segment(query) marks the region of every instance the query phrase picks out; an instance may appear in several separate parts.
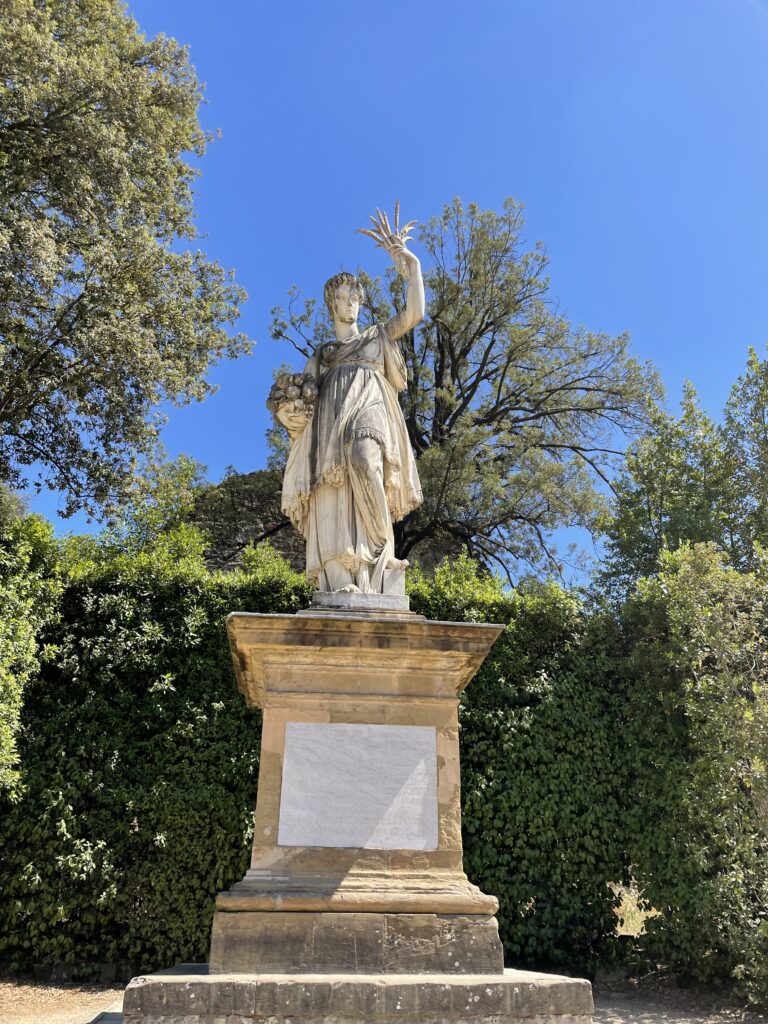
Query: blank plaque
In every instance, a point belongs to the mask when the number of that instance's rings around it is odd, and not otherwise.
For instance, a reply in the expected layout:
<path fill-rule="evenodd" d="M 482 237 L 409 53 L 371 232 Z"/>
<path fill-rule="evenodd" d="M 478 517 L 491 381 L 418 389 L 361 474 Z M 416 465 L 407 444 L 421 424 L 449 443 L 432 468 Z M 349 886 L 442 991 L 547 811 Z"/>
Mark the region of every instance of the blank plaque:
<path fill-rule="evenodd" d="M 434 727 L 331 723 L 286 723 L 278 839 L 278 845 L 347 848 L 434 850 L 438 845 L 436 731 Z"/>

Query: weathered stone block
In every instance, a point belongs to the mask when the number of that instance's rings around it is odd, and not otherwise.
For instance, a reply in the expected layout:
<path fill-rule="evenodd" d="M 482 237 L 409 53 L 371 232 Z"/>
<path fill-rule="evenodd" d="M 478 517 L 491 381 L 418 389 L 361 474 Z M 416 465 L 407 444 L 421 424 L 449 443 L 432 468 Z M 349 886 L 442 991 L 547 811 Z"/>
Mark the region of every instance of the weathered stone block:
<path fill-rule="evenodd" d="M 238 912 L 228 913 L 218 912 L 214 918 L 210 962 L 211 973 L 254 972 L 289 974 L 394 974 L 432 973 L 497 974 L 503 970 L 503 953 L 495 918 L 488 916 L 412 914 Z"/>
<path fill-rule="evenodd" d="M 165 1009 L 167 1013 L 189 1013 L 194 1007 L 201 1016 L 209 1013 L 211 1009 L 211 1003 L 217 986 L 208 983 L 190 982 L 182 989 L 169 986 L 164 987 L 165 991 Z"/>
<path fill-rule="evenodd" d="M 133 980 L 126 991 L 123 1024 L 289 1024 L 416 1024 L 557 1024 L 589 1024 L 592 1011 L 591 985 L 585 980 L 520 971 L 505 971 L 496 975 L 309 975 L 207 975 L 205 967 L 190 966 Z M 201 998 L 200 987 L 208 985 L 211 992 L 207 1001 Z M 233 1008 L 223 1014 L 231 993 Z M 199 1012 L 202 1006 L 210 1007 L 208 1012 Z"/>

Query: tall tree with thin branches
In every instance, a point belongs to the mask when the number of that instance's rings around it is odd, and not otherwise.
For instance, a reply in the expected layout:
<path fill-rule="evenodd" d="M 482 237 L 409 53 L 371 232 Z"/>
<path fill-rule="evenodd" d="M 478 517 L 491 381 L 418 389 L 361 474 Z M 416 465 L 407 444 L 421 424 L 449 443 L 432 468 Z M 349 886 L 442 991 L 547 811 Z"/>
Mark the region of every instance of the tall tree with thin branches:
<path fill-rule="evenodd" d="M 661 395 L 657 371 L 630 356 L 628 335 L 611 336 L 573 327 L 550 298 L 546 254 L 541 246 L 525 251 L 522 206 L 509 198 L 499 213 L 456 200 L 420 228 L 417 245 L 424 254 L 427 314 L 422 324 L 401 340 L 410 377 L 401 399 L 425 494 L 424 504 L 395 527 L 398 557 L 413 557 L 426 549 L 455 551 L 463 547 L 490 567 L 500 567 L 512 577 L 531 568 L 552 570 L 560 560 L 551 536 L 560 526 L 594 527 L 625 436 L 632 436 L 647 424 L 648 400 Z M 328 336 L 328 325 L 313 299 L 302 300 L 294 287 L 287 311 L 275 308 L 271 335 L 290 342 L 307 358 Z M 365 314 L 369 321 L 386 319 L 403 306 L 403 282 L 392 272 L 383 286 L 360 273 L 366 287 Z"/>

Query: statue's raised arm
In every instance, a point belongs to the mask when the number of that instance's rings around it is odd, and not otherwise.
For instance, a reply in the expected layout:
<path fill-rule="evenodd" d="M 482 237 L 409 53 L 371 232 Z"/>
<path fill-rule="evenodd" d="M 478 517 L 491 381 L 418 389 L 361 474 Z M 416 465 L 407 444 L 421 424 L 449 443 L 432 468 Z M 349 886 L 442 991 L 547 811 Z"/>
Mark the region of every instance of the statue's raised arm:
<path fill-rule="evenodd" d="M 415 327 L 423 319 L 425 311 L 425 295 L 420 263 L 418 257 L 407 248 L 407 243 L 410 239 L 410 234 L 417 221 L 409 221 L 400 229 L 399 222 L 399 213 L 400 205 L 398 199 L 395 206 L 394 223 L 391 227 L 386 213 L 376 208 L 376 216 L 371 216 L 373 229 L 363 228 L 357 230 L 373 239 L 377 245 L 385 249 L 392 259 L 398 271 L 407 281 L 406 308 L 395 315 L 386 325 L 389 338 L 394 341 Z"/>

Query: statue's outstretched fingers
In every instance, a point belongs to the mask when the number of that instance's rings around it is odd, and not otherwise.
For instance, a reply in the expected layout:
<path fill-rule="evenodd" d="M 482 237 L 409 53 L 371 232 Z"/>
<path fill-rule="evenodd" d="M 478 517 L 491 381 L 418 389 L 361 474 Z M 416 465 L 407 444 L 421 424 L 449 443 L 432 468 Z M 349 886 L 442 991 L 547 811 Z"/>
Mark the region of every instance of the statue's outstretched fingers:
<path fill-rule="evenodd" d="M 376 242 L 377 246 L 382 246 L 383 244 L 380 236 L 373 231 L 366 229 L 355 229 L 360 233 L 362 233 L 372 238 Z"/>

